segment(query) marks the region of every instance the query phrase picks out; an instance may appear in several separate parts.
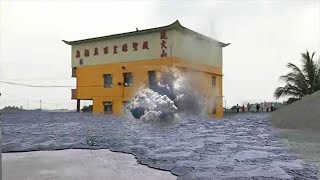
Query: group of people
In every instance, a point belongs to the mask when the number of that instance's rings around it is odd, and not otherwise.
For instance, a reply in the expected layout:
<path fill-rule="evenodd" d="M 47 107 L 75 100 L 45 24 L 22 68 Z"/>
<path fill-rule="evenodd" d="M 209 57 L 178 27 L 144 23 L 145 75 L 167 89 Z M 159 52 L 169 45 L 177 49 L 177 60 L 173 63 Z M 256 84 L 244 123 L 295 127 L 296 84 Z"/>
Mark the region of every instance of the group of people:
<path fill-rule="evenodd" d="M 262 102 L 261 105 L 258 103 L 256 103 L 255 106 L 256 112 L 260 112 L 261 109 L 261 112 L 264 112 L 264 108 L 266 112 L 270 112 L 268 111 L 272 112 L 276 109 L 275 108 L 272 103 L 269 105 L 266 103 L 263 104 Z M 241 112 L 245 112 L 246 109 L 244 105 L 243 105 L 240 107 L 237 103 L 236 108 L 237 112 L 240 112 L 241 109 Z M 249 111 L 253 109 L 251 108 L 254 108 L 254 103 L 252 106 L 249 102 L 247 105 L 247 112 L 251 112 Z"/>

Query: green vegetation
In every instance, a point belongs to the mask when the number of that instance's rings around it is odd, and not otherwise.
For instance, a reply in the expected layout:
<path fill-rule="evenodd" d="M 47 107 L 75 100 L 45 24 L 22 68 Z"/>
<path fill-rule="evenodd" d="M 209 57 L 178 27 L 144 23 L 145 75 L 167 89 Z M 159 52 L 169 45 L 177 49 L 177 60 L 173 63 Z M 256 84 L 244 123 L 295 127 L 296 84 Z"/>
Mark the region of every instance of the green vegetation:
<path fill-rule="evenodd" d="M 83 112 L 92 112 L 93 110 L 93 106 L 91 105 L 87 106 L 83 106 L 82 111 Z"/>
<path fill-rule="evenodd" d="M 279 87 L 275 90 L 274 95 L 277 98 L 288 96 L 289 98 L 287 104 L 289 104 L 304 97 L 304 96 L 309 95 L 319 90 L 320 90 L 320 61 L 316 62 L 314 59 L 315 52 L 310 55 L 308 51 L 305 53 L 301 53 L 302 59 L 301 58 L 302 65 L 301 69 L 293 63 L 288 63 L 287 66 L 291 71 L 285 75 L 280 76 L 280 80 L 286 83 L 284 87 Z"/>
<path fill-rule="evenodd" d="M 0 110 L 2 112 L 14 112 L 23 110 L 22 107 L 23 106 L 18 107 L 14 106 L 5 106 L 4 108 Z"/>

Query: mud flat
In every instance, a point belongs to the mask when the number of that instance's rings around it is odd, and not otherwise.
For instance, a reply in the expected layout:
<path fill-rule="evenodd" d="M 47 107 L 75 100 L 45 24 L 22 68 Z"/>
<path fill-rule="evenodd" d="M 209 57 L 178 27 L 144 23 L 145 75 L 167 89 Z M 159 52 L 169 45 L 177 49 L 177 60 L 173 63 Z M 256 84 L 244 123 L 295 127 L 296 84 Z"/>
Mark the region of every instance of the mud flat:
<path fill-rule="evenodd" d="M 153 169 L 143 165 L 138 164 L 134 156 L 127 154 L 111 152 L 110 150 L 84 150 L 68 149 L 70 150 L 48 151 L 39 151 L 15 153 L 5 153 L 3 156 L 3 179 L 8 180 L 41 180 L 45 179 L 64 180 L 81 180 L 85 179 L 102 180 L 125 180 L 129 179 L 136 180 L 174 180 L 178 178 L 170 173 L 171 172 Z"/>
<path fill-rule="evenodd" d="M 303 159 L 304 159 L 309 162 L 317 164 L 320 170 L 320 132 L 313 132 L 297 130 L 282 129 L 278 129 L 279 134 L 282 140 L 291 150 L 293 152 Z M 320 174 L 319 172 L 318 177 L 320 180 Z"/>
<path fill-rule="evenodd" d="M 109 149 L 113 151 L 133 154 L 139 163 L 154 168 L 169 171 L 179 179 L 199 179 L 203 180 L 216 179 L 306 179 L 318 179 L 318 168 L 314 163 L 306 161 L 292 152 L 285 143 L 283 143 L 272 126 L 269 115 L 257 113 L 235 115 L 218 121 L 194 116 L 184 116 L 180 115 L 181 119 L 168 123 L 161 124 L 153 123 L 147 123 L 137 120 L 107 115 L 103 116 L 97 116 L 92 114 L 45 112 L 26 112 L 22 113 L 11 113 L 3 114 L 2 151 L 7 153 L 18 152 L 72 149 Z M 100 154 L 98 158 L 109 159 L 107 155 Z"/>

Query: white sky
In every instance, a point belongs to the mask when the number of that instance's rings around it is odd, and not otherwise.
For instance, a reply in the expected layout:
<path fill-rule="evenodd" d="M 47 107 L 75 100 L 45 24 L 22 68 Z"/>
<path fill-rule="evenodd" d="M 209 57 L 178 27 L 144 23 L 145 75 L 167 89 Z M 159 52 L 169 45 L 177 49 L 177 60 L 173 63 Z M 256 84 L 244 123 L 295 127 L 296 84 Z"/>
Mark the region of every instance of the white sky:
<path fill-rule="evenodd" d="M 315 51 L 318 60 L 320 53 L 320 0 L 252 0 L 244 1 L 233 0 L 184 1 L 180 0 L 170 1 L 97 1 L 8 1 L 1 1 L 0 13 L 1 17 L 0 80 L 29 84 L 50 85 L 75 85 L 75 79 L 71 78 L 71 48 L 60 40 L 75 40 L 131 31 L 137 27 L 141 29 L 151 28 L 170 24 L 178 19 L 183 26 L 231 45 L 225 48 L 223 52 L 224 64 L 224 95 L 228 106 L 250 102 L 274 101 L 273 92 L 276 87 L 283 84 L 277 80 L 279 76 L 287 72 L 286 63 L 291 62 L 299 64 L 300 53 L 307 51 Z M 0 101 L 0 108 L 6 105 L 22 106 L 32 108 L 39 108 L 39 100 L 43 101 L 42 108 L 63 108 L 76 109 L 76 103 L 70 99 L 71 94 L 69 88 L 32 88 L 0 84 L 0 91 L 2 95 Z"/>

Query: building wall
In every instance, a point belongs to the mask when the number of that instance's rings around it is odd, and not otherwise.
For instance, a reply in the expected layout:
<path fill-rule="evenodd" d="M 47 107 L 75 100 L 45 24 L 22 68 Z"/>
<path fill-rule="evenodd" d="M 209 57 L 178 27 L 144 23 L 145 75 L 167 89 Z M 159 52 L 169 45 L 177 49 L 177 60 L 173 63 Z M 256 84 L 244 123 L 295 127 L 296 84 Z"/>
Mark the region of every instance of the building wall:
<path fill-rule="evenodd" d="M 127 36 L 92 42 L 86 42 L 79 44 L 72 45 L 72 67 L 76 67 L 80 66 L 80 59 L 84 60 L 83 61 L 83 65 L 94 65 L 115 63 L 122 62 L 130 62 L 138 60 L 150 60 L 157 59 L 161 58 L 162 51 L 161 44 L 162 41 L 160 32 L 153 32 L 151 33 L 147 33 Z M 167 48 L 165 51 L 169 51 L 172 41 L 173 37 L 173 29 L 166 32 L 167 39 L 165 40 Z M 122 52 L 122 45 L 128 44 L 127 52 Z M 148 49 L 143 49 L 143 42 L 148 42 Z M 133 43 L 139 43 L 136 52 L 133 47 Z M 117 45 L 117 54 L 114 54 L 113 46 Z M 89 50 L 89 56 L 84 56 L 85 49 Z M 104 55 L 104 48 L 108 46 L 108 53 Z M 98 50 L 98 54 L 94 56 L 95 48 Z M 77 57 L 77 51 L 81 52 L 80 53 L 80 57 Z M 171 53 L 167 52 L 167 57 Z"/>
<path fill-rule="evenodd" d="M 77 67 L 77 99 L 92 99 L 94 102 L 94 112 L 100 113 L 104 112 L 102 105 L 103 101 L 113 101 L 114 114 L 122 114 L 123 108 L 122 101 L 130 101 L 138 90 L 145 87 L 148 83 L 148 71 L 152 70 L 159 71 L 163 68 L 167 67 L 171 64 L 171 60 L 172 59 L 168 58 L 150 61 L 150 60 L 135 61 L 135 62 L 106 64 L 102 65 L 88 66 Z M 123 73 L 132 71 L 133 75 L 133 86 L 127 87 L 117 84 L 119 83 L 123 84 Z M 113 78 L 113 84 L 112 88 L 105 88 L 103 76 L 105 74 L 112 74 Z M 123 66 L 126 69 L 122 69 Z"/>
<path fill-rule="evenodd" d="M 122 115 L 124 112 L 123 102 L 131 100 L 139 89 L 141 89 L 148 85 L 148 71 L 153 70 L 157 72 L 163 71 L 168 67 L 173 66 L 187 73 L 184 75 L 189 75 L 189 80 L 192 76 L 192 85 L 203 94 L 205 94 L 207 102 L 203 102 L 207 105 L 205 110 L 210 116 L 212 111 L 214 102 L 216 101 L 217 105 L 216 117 L 223 117 L 222 101 L 220 97 L 222 94 L 222 79 L 220 74 L 221 68 L 210 67 L 203 65 L 190 64 L 189 62 L 174 57 L 170 58 L 165 58 L 149 61 L 151 60 L 144 60 L 132 62 L 107 64 L 91 66 L 82 66 L 77 68 L 77 99 L 89 99 L 93 100 L 93 111 L 96 113 L 103 113 L 104 109 L 103 102 L 110 101 L 112 102 L 113 109 L 113 113 L 117 115 Z M 127 87 L 117 84 L 119 83 L 123 84 L 123 72 L 133 72 L 133 86 Z M 104 85 L 103 74 L 112 74 L 113 78 L 113 84 L 112 88 L 105 88 Z M 217 82 L 217 86 L 212 88 L 211 77 L 216 75 Z M 125 70 L 121 68 L 125 66 Z"/>
<path fill-rule="evenodd" d="M 217 106 L 216 117 L 223 117 L 222 96 L 222 48 L 218 45 L 183 32 L 179 30 L 167 30 L 165 34 L 158 32 L 145 33 L 104 40 L 99 40 L 92 42 L 86 42 L 79 44 L 72 45 L 72 67 L 76 67 L 77 87 L 77 99 L 89 100 L 93 100 L 93 111 L 96 113 L 103 113 L 104 109 L 103 102 L 112 101 L 113 113 L 119 115 L 124 113 L 123 102 L 131 100 L 138 90 L 144 88 L 148 83 L 148 71 L 153 70 L 160 72 L 166 67 L 173 66 L 187 72 L 192 79 L 193 84 L 200 92 L 206 96 L 207 104 L 205 111 L 211 116 L 214 103 Z M 123 72 L 133 72 L 133 86 L 126 87 L 117 83 L 123 84 Z M 103 74 L 112 74 L 113 78 L 113 84 L 112 88 L 105 88 Z M 216 87 L 212 87 L 212 76 L 216 76 Z M 148 41 L 148 49 L 143 49 L 143 43 Z M 127 44 L 127 51 L 122 51 L 122 45 Z M 133 43 L 138 43 L 137 51 L 134 50 Z M 114 54 L 113 46 L 117 45 L 117 53 Z M 104 47 L 108 47 L 108 54 L 104 53 Z M 84 55 L 86 49 L 89 50 L 89 56 Z M 79 65 L 81 58 L 84 64 Z"/>
<path fill-rule="evenodd" d="M 83 61 L 83 65 L 94 65 L 115 63 L 122 62 L 130 62 L 140 60 L 152 60 L 161 58 L 162 50 L 166 52 L 166 57 L 177 57 L 189 61 L 189 62 L 214 66 L 220 68 L 222 67 L 222 47 L 218 45 L 218 43 L 209 42 L 208 40 L 201 39 L 194 35 L 178 30 L 167 30 L 165 34 L 167 39 L 161 39 L 161 32 L 156 32 L 127 36 L 92 42 L 88 42 L 74 45 L 72 45 L 72 67 L 82 66 L 79 63 L 81 58 Z M 122 45 L 126 44 L 128 45 L 126 53 L 122 51 Z M 143 42 L 148 42 L 148 49 L 143 49 Z M 89 51 L 89 56 L 85 57 L 84 53 L 86 49 Z M 133 43 L 138 43 L 136 52 L 133 47 Z M 117 54 L 114 54 L 113 46 L 117 46 Z M 104 55 L 104 48 L 108 46 L 108 53 Z M 80 51 L 80 57 L 77 57 L 77 51 Z M 98 54 L 95 55 L 95 48 L 97 48 Z M 164 42 L 163 47 L 161 44 Z"/>
<path fill-rule="evenodd" d="M 213 110 L 213 105 L 216 104 L 216 115 L 213 117 L 219 117 L 219 118 L 223 117 L 223 105 L 222 72 L 222 68 L 218 68 L 213 66 L 204 65 L 191 63 L 185 60 L 178 58 L 176 58 L 172 60 L 173 66 L 183 70 L 183 71 L 187 71 L 188 78 L 189 80 L 190 78 L 193 83 L 193 87 L 195 87 L 201 94 L 205 95 L 207 101 L 203 103 L 205 103 L 207 108 L 206 111 L 207 111 L 209 116 L 211 116 L 212 108 Z M 216 85 L 214 88 L 212 85 L 212 77 L 213 75 L 216 79 Z"/>
<path fill-rule="evenodd" d="M 188 34 L 184 32 L 177 30 L 173 33 L 174 35 L 173 41 L 172 55 L 188 61 L 193 63 L 204 64 L 214 66 L 220 68 L 222 67 L 222 47 L 218 45 L 218 43 L 209 42 L 208 40 L 201 39 L 198 37 L 189 33 Z"/>

